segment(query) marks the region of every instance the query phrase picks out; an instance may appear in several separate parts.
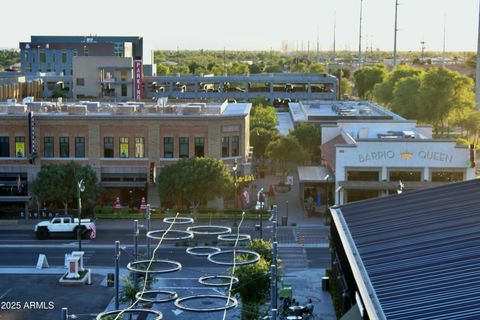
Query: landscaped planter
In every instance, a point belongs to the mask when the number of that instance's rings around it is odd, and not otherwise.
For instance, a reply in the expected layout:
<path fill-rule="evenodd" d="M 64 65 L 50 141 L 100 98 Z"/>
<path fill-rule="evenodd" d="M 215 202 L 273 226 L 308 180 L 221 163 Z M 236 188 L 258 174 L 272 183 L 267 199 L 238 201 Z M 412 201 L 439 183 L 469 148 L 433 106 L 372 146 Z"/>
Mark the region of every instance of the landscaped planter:
<path fill-rule="evenodd" d="M 86 269 L 85 271 L 79 273 L 81 277 L 73 279 L 68 279 L 64 277 L 69 273 L 67 272 L 60 278 L 59 283 L 62 285 L 84 285 L 87 281 L 90 275 L 90 269 Z"/>

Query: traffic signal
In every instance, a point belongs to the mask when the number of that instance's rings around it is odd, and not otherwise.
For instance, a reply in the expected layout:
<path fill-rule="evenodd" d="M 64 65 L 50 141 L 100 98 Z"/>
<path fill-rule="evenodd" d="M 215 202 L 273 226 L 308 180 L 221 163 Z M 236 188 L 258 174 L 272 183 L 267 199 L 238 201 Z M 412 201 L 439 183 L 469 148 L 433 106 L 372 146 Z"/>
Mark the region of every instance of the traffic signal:
<path fill-rule="evenodd" d="M 473 168 L 477 167 L 476 166 L 475 157 L 475 149 L 474 144 L 470 144 L 469 149 L 469 160 L 467 162 L 468 167 Z"/>

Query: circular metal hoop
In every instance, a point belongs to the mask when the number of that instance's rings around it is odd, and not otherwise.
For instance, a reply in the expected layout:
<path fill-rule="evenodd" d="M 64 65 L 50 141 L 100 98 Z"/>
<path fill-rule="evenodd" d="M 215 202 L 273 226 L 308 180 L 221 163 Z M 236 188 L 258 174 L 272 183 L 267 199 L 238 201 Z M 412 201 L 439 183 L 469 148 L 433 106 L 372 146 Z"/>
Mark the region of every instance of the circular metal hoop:
<path fill-rule="evenodd" d="M 101 320 L 105 317 L 114 316 L 121 314 L 119 313 L 125 314 L 140 313 L 144 313 L 156 316 L 155 320 L 162 320 L 163 318 L 163 314 L 159 311 L 154 310 L 150 309 L 126 309 L 122 310 L 116 310 L 108 311 L 100 313 L 96 316 L 96 320 Z"/>
<path fill-rule="evenodd" d="M 155 264 L 159 264 L 161 263 L 173 265 L 173 267 L 169 269 L 159 270 L 149 270 L 148 273 L 153 274 L 168 273 L 177 271 L 181 269 L 182 267 L 181 263 L 177 262 L 178 261 L 166 260 L 152 260 L 152 265 Z M 132 272 L 141 273 L 147 273 L 147 270 L 143 269 L 139 269 L 135 267 L 138 265 L 143 264 L 149 264 L 151 260 L 138 260 L 140 261 L 133 262 L 129 262 L 127 265 L 127 269 Z"/>
<path fill-rule="evenodd" d="M 235 252 L 235 254 L 243 254 L 252 255 L 255 257 L 251 260 L 235 262 L 236 267 L 237 266 L 248 265 L 253 264 L 259 261 L 260 257 L 260 256 L 257 252 L 246 250 L 225 250 L 218 252 L 208 255 L 208 260 L 211 262 L 219 265 L 232 266 L 234 265 L 233 261 L 231 262 L 226 262 L 215 260 L 214 259 L 216 256 Z"/>
<path fill-rule="evenodd" d="M 165 223 L 172 224 L 192 224 L 194 221 L 194 219 L 189 217 L 167 217 L 163 219 L 164 224 Z"/>
<path fill-rule="evenodd" d="M 143 302 L 156 303 L 160 303 L 169 302 L 174 300 L 178 298 L 178 294 L 177 293 L 173 291 L 159 290 L 150 290 L 148 291 L 144 291 L 142 295 L 141 292 L 137 292 L 135 296 L 135 298 Z M 145 295 L 153 295 L 156 294 L 163 294 L 167 295 L 167 297 L 162 299 L 155 299 L 145 298 Z"/>
<path fill-rule="evenodd" d="M 238 241 L 249 241 L 251 240 L 251 236 L 248 234 L 237 234 L 239 235 L 233 234 L 225 234 L 223 235 L 218 235 L 217 239 L 223 241 L 229 241 L 236 242 L 238 237 Z"/>
<path fill-rule="evenodd" d="M 224 275 L 216 275 L 214 276 L 204 276 L 199 278 L 198 281 L 201 284 L 206 286 L 217 287 L 226 287 L 230 286 L 230 283 L 235 284 L 236 284 L 240 281 L 237 277 Z M 227 282 L 221 283 L 209 282 L 207 281 L 214 280 L 216 279 L 225 279 L 229 281 Z"/>
<path fill-rule="evenodd" d="M 198 312 L 211 312 L 228 310 L 233 308 L 238 305 L 238 301 L 234 297 L 230 297 L 221 295 L 196 295 L 192 296 L 188 296 L 180 298 L 175 301 L 175 306 L 180 309 L 187 311 Z M 218 299 L 224 300 L 226 301 L 225 305 L 221 307 L 211 308 L 196 308 L 188 307 L 181 304 L 187 301 L 201 299 L 205 299 L 203 298 Z"/>
<path fill-rule="evenodd" d="M 190 247 L 186 249 L 186 252 L 189 254 L 199 256 L 207 256 L 211 254 L 216 252 L 220 252 L 221 250 L 220 248 L 211 246 L 198 246 L 196 247 Z M 197 250 L 211 250 L 211 252 L 194 252 Z"/>
<path fill-rule="evenodd" d="M 188 226 L 187 231 L 194 233 L 192 234 L 207 235 L 219 235 L 231 233 L 231 231 L 232 231 L 230 227 L 215 225 L 205 225 L 203 226 L 195 226 L 189 227 Z M 202 229 L 207 229 L 203 231 Z M 211 231 L 208 230 L 210 229 Z"/>
<path fill-rule="evenodd" d="M 193 239 L 194 235 L 194 233 L 189 231 L 179 230 L 168 230 L 168 232 L 167 231 L 166 229 L 159 229 L 161 230 L 156 230 L 150 231 L 147 233 L 147 237 L 152 239 L 161 240 L 162 240 L 162 236 L 157 236 L 154 234 L 160 233 L 163 235 L 171 232 L 174 233 L 185 234 L 184 236 L 174 237 L 163 236 L 163 240 L 184 240 Z"/>

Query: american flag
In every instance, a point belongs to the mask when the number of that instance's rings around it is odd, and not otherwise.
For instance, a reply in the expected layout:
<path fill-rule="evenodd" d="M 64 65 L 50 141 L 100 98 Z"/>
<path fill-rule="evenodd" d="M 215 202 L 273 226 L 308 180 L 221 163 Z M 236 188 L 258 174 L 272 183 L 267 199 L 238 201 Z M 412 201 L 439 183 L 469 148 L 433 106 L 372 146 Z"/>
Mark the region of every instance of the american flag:
<path fill-rule="evenodd" d="M 94 222 L 93 221 L 90 225 L 90 231 L 91 229 L 90 235 L 90 239 L 94 239 L 96 236 L 96 226 Z"/>

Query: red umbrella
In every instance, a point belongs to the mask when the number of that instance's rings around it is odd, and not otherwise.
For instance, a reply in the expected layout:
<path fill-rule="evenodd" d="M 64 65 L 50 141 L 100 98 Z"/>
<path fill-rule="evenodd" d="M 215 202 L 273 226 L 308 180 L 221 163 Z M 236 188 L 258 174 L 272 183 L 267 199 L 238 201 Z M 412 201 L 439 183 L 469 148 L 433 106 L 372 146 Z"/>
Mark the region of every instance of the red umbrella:
<path fill-rule="evenodd" d="M 275 193 L 274 188 L 272 184 L 270 184 L 269 187 L 268 196 L 271 198 L 275 197 Z"/>

